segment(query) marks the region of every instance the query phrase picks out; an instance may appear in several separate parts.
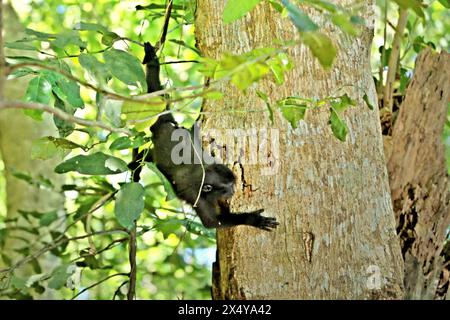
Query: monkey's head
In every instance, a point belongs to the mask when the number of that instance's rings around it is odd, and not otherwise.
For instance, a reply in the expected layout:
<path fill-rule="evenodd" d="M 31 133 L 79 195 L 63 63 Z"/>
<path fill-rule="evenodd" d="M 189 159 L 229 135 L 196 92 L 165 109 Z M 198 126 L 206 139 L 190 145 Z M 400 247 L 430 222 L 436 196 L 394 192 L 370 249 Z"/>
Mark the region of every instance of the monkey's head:
<path fill-rule="evenodd" d="M 228 199 L 233 195 L 234 191 L 235 177 L 233 173 L 229 168 L 224 165 L 220 164 L 213 164 L 205 166 L 205 176 L 204 183 L 202 189 L 202 195 L 205 199 L 214 201 L 219 200 L 224 200 Z"/>

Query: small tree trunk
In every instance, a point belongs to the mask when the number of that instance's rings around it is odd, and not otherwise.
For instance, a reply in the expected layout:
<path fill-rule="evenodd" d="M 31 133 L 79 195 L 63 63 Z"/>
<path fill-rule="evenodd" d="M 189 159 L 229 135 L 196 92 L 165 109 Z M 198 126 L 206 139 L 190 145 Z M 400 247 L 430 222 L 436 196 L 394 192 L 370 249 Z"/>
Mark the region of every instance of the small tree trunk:
<path fill-rule="evenodd" d="M 374 19 L 373 1 L 361 5 L 368 25 L 359 37 L 353 38 L 344 35 L 315 11 L 308 12 L 313 20 L 324 26 L 322 30 L 330 36 L 340 52 L 331 72 L 325 72 L 305 46 L 292 47 L 290 53 L 296 66 L 287 76 L 282 87 L 265 80 L 258 84 L 258 89 L 268 94 L 272 101 L 292 95 L 310 98 L 322 98 L 345 92 L 357 101 L 358 105 L 345 111 L 344 118 L 350 129 L 345 144 L 334 137 L 328 124 L 329 112 L 327 108 L 307 112 L 306 118 L 295 131 L 276 111 L 274 125 L 270 124 L 264 103 L 258 98 L 253 87 L 244 94 L 229 84 L 221 86 L 226 99 L 205 104 L 204 110 L 210 111 L 204 127 L 217 129 L 236 128 L 260 137 L 270 133 L 280 148 L 271 150 L 269 166 L 241 164 L 239 158 L 233 159 L 239 182 L 232 204 L 233 211 L 253 210 L 263 207 L 267 216 L 276 216 L 281 225 L 271 233 L 244 226 L 218 231 L 218 257 L 214 267 L 213 299 L 383 299 L 402 298 L 403 266 L 389 191 L 378 111 L 368 109 L 362 98 L 366 91 L 374 106 L 376 98 L 369 61 Z M 228 25 L 223 24 L 222 17 L 225 0 L 198 0 L 196 34 L 198 46 L 205 56 L 215 58 L 226 52 L 243 53 L 254 48 L 274 46 L 275 40 L 292 39 L 299 36 L 293 24 L 274 10 L 265 2 L 260 4 L 246 17 Z M 248 158 L 255 155 L 248 148 L 238 148 L 238 155 Z M 261 112 L 241 113 L 226 112 L 232 109 L 257 109 Z M 213 136 L 215 144 L 221 145 L 220 138 Z M 258 145 L 258 152 L 266 152 L 263 145 Z M 346 91 L 338 90 L 344 86 Z"/>
<path fill-rule="evenodd" d="M 445 297 L 448 291 L 449 265 L 443 270 L 443 259 L 441 255 L 450 220 L 450 185 L 446 167 L 444 146 L 442 142 L 442 133 L 447 117 L 447 111 L 450 95 L 450 54 L 446 53 L 436 54 L 430 48 L 418 55 L 414 76 L 406 92 L 405 98 L 401 105 L 392 133 L 392 150 L 388 165 L 393 203 L 397 221 L 397 231 L 401 241 L 402 251 L 405 261 L 405 269 L 406 299 L 432 299 Z"/>

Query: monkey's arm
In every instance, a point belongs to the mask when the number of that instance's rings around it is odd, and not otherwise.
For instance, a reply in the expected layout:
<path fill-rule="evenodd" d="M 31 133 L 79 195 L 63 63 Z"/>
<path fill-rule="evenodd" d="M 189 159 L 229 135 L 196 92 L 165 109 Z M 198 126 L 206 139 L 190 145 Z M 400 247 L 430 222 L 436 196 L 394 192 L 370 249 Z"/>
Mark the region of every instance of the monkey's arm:
<path fill-rule="evenodd" d="M 228 206 L 219 202 L 214 204 L 208 202 L 200 198 L 198 205 L 195 209 L 204 226 L 208 228 L 215 228 L 230 227 L 238 225 L 247 225 L 268 231 L 270 231 L 278 226 L 278 223 L 275 218 L 267 217 L 261 215 L 264 209 L 257 210 L 252 212 L 244 213 L 230 213 Z"/>

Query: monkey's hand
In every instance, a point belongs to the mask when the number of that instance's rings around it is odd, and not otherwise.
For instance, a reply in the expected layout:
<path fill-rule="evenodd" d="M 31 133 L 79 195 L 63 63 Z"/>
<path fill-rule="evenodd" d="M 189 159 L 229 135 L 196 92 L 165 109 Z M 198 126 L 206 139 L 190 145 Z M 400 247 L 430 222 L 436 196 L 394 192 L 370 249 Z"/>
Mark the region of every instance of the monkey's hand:
<path fill-rule="evenodd" d="M 264 209 L 261 209 L 248 213 L 248 224 L 253 226 L 267 231 L 271 231 L 276 228 L 279 224 L 276 220 L 276 218 L 262 216 L 261 213 L 264 212 Z"/>
<path fill-rule="evenodd" d="M 262 216 L 261 214 L 265 209 L 261 209 L 252 212 L 242 213 L 232 213 L 222 214 L 218 216 L 218 219 L 221 227 L 226 227 L 236 225 L 248 225 L 267 231 L 271 231 L 279 225 L 275 218 Z"/>

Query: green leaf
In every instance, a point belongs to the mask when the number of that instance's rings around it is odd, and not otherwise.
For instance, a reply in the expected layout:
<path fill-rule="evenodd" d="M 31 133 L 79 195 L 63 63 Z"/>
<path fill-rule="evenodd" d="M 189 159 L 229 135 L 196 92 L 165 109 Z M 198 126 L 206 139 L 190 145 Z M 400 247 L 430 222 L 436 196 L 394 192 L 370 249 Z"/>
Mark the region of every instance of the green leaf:
<path fill-rule="evenodd" d="M 112 150 L 117 150 L 130 149 L 133 143 L 130 137 L 124 136 L 125 137 L 120 137 L 113 141 L 110 146 L 109 149 Z"/>
<path fill-rule="evenodd" d="M 10 281 L 10 285 L 20 291 L 23 291 L 27 289 L 26 282 L 26 280 L 18 277 L 14 275 L 13 275 Z"/>
<path fill-rule="evenodd" d="M 283 116 L 291 125 L 294 129 L 297 128 L 298 124 L 299 121 L 304 119 L 305 114 L 307 109 L 307 105 L 305 104 L 290 104 L 289 100 L 285 100 L 283 101 L 278 103 L 278 105 L 281 111 Z"/>
<path fill-rule="evenodd" d="M 268 67 L 269 65 L 270 70 L 273 74 L 275 79 L 276 84 L 280 85 L 284 83 L 284 73 L 289 70 L 293 67 L 290 61 L 288 56 L 283 53 L 281 53 L 270 59 L 267 62 Z"/>
<path fill-rule="evenodd" d="M 57 49 L 62 50 L 69 45 L 73 45 L 78 47 L 82 49 L 86 48 L 87 45 L 86 42 L 82 41 L 80 37 L 78 32 L 74 31 L 70 31 L 68 32 L 62 33 L 57 35 L 55 40 L 51 42 L 51 47 L 54 49 L 59 50 Z"/>
<path fill-rule="evenodd" d="M 64 149 L 58 148 L 52 140 L 48 139 L 50 137 L 44 137 L 39 139 L 32 142 L 31 153 L 31 158 L 34 159 L 46 160 L 56 156 L 63 157 L 68 153 Z"/>
<path fill-rule="evenodd" d="M 76 126 L 72 123 L 68 121 L 63 120 L 55 116 L 53 116 L 53 121 L 58 130 L 60 136 L 63 137 L 70 135 L 73 131 L 75 127 Z M 74 114 L 76 110 L 71 107 L 67 107 L 65 103 L 57 96 L 55 98 L 55 102 L 54 107 L 63 111 L 69 114 Z"/>
<path fill-rule="evenodd" d="M 167 200 L 171 200 L 177 198 L 177 197 L 170 182 L 168 180 L 159 170 L 154 163 L 147 163 L 148 168 L 153 172 L 159 177 L 162 184 L 167 194 Z"/>
<path fill-rule="evenodd" d="M 215 100 L 219 100 L 223 98 L 223 96 L 224 96 L 222 92 L 214 90 L 215 91 L 206 91 L 204 95 L 202 96 L 206 99 Z"/>
<path fill-rule="evenodd" d="M 122 112 L 126 117 L 127 120 L 142 120 L 142 122 L 137 122 L 135 125 L 135 129 L 139 131 L 143 131 L 155 123 L 157 119 L 156 115 L 157 115 L 166 109 L 166 103 L 162 97 L 156 96 L 158 97 L 151 97 L 146 100 L 149 104 L 148 105 L 138 102 L 124 101 L 122 107 Z M 145 95 L 141 95 L 140 98 L 145 97 Z"/>
<path fill-rule="evenodd" d="M 74 142 L 63 138 L 58 138 L 50 136 L 47 137 L 47 139 L 55 144 L 55 146 L 56 146 L 60 148 L 70 150 L 79 148 L 84 150 L 86 148 L 85 147 Z"/>
<path fill-rule="evenodd" d="M 113 32 L 106 32 L 103 36 L 101 40 L 101 43 L 107 46 L 112 46 L 116 40 L 120 39 L 120 36 Z"/>
<path fill-rule="evenodd" d="M 283 7 L 280 3 L 274 0 L 269 0 L 270 5 L 279 13 L 283 13 L 284 8 Z"/>
<path fill-rule="evenodd" d="M 204 59 L 204 68 L 201 72 L 208 76 L 214 77 L 215 80 L 231 76 L 231 82 L 237 86 L 240 90 L 245 90 L 252 84 L 260 79 L 270 71 L 268 63 L 273 58 L 272 56 L 276 49 L 270 48 L 259 48 L 243 54 L 239 55 L 224 54 L 220 61 L 215 61 L 211 59 Z"/>
<path fill-rule="evenodd" d="M 158 231 L 162 232 L 164 240 L 168 238 L 170 234 L 174 234 L 183 226 L 183 222 L 179 220 L 175 219 L 165 219 L 158 224 Z"/>
<path fill-rule="evenodd" d="M 35 36 L 35 37 L 40 39 L 41 40 L 46 40 L 51 39 L 56 37 L 56 35 L 54 34 L 45 33 L 33 30 L 33 29 L 26 28 L 25 30 L 25 34 Z"/>
<path fill-rule="evenodd" d="M 4 45 L 4 47 L 12 49 L 26 50 L 29 51 L 37 51 L 37 48 L 34 46 L 30 44 L 22 42 L 6 42 Z"/>
<path fill-rule="evenodd" d="M 225 6 L 223 16 L 223 23 L 227 24 L 236 20 L 242 17 L 252 10 L 256 5 L 263 0 L 228 0 Z"/>
<path fill-rule="evenodd" d="M 408 70 L 404 68 L 400 68 L 400 82 L 399 91 L 403 94 L 404 94 L 408 85 L 410 81 L 410 76 L 409 78 Z"/>
<path fill-rule="evenodd" d="M 416 36 L 413 42 L 413 50 L 417 53 L 418 53 L 423 49 L 427 47 L 427 45 L 424 40 L 424 37 L 422 36 Z"/>
<path fill-rule="evenodd" d="M 49 104 L 52 96 L 51 85 L 43 76 L 39 75 L 31 80 L 28 85 L 27 90 L 25 94 L 25 100 L 31 102 L 35 102 L 47 105 Z M 25 110 L 25 114 L 36 120 L 42 120 L 42 115 L 43 111 L 39 110 Z"/>
<path fill-rule="evenodd" d="M 287 9 L 289 17 L 298 30 L 298 31 L 303 32 L 310 32 L 318 30 L 318 26 L 309 18 L 309 16 L 296 6 L 292 4 L 287 0 L 281 0 L 283 6 Z"/>
<path fill-rule="evenodd" d="M 346 136 L 348 132 L 348 128 L 346 124 L 339 116 L 333 108 L 330 108 L 330 123 L 332 131 L 335 137 L 344 142 L 346 140 Z"/>
<path fill-rule="evenodd" d="M 13 71 L 13 72 L 9 74 L 8 79 L 18 78 L 24 76 L 32 74 L 36 74 L 36 71 L 28 67 L 24 67 L 24 68 L 17 69 Z"/>
<path fill-rule="evenodd" d="M 331 67 L 336 56 L 337 52 L 330 38 L 323 33 L 315 32 L 306 32 L 302 34 L 302 42 L 309 47 L 312 53 L 319 61 L 322 66 L 327 69 Z"/>
<path fill-rule="evenodd" d="M 150 140 L 142 136 L 138 136 L 134 139 L 129 138 L 131 137 L 123 136 L 125 137 L 120 137 L 113 141 L 108 149 L 113 150 L 121 150 L 126 149 L 137 148 L 143 145 L 149 141 Z"/>
<path fill-rule="evenodd" d="M 58 219 L 58 216 L 56 211 L 52 211 L 44 214 L 40 217 L 39 222 L 41 226 L 48 226 L 56 220 Z"/>
<path fill-rule="evenodd" d="M 344 111 L 346 109 L 350 106 L 354 106 L 357 104 L 346 94 L 345 94 L 340 97 L 336 98 L 335 100 L 331 101 L 331 104 L 334 110 L 339 113 L 340 112 Z"/>
<path fill-rule="evenodd" d="M 103 34 L 109 31 L 108 30 L 108 29 L 102 25 L 94 23 L 78 22 L 80 23 L 76 23 L 74 27 L 74 30 L 91 31 L 96 31 Z"/>
<path fill-rule="evenodd" d="M 425 19 L 425 15 L 423 11 L 423 9 L 424 5 L 423 5 L 421 0 L 394 0 L 401 8 L 406 9 L 412 9 L 417 15 L 423 19 Z"/>
<path fill-rule="evenodd" d="M 75 268 L 71 265 L 61 265 L 53 270 L 51 279 L 50 279 L 48 283 L 48 287 L 52 289 L 60 289 L 65 286 L 69 277 L 75 272 Z"/>
<path fill-rule="evenodd" d="M 52 90 L 58 98 L 69 105 L 75 109 L 84 107 L 84 103 L 80 95 L 80 87 L 75 81 L 68 79 L 64 76 L 56 72 L 46 70 L 39 72 L 44 76 L 47 81 L 51 83 Z"/>
<path fill-rule="evenodd" d="M 371 111 L 372 109 L 373 111 L 374 107 L 371 103 L 367 94 L 368 93 L 364 93 L 363 99 L 366 104 Z"/>
<path fill-rule="evenodd" d="M 258 90 L 256 90 L 256 93 L 258 96 L 260 98 L 265 102 L 267 109 L 269 113 L 269 119 L 271 122 L 272 125 L 274 122 L 274 117 L 272 108 L 270 104 L 268 96 L 264 93 Z"/>
<path fill-rule="evenodd" d="M 145 205 L 144 197 L 145 191 L 141 184 L 135 182 L 130 183 L 122 184 L 120 191 L 117 193 L 115 205 L 115 215 L 119 223 L 125 228 L 130 229 L 133 227 L 135 222 L 139 217 L 144 209 L 144 203 Z"/>
<path fill-rule="evenodd" d="M 341 30 L 353 36 L 357 36 L 361 33 L 360 29 L 355 27 L 355 26 L 351 19 L 354 17 L 347 15 L 349 14 L 341 13 L 337 13 L 332 15 L 332 20 L 334 24 L 338 26 Z"/>
<path fill-rule="evenodd" d="M 81 54 L 78 56 L 78 60 L 81 66 L 89 73 L 92 78 L 102 85 L 106 85 L 107 80 L 112 76 L 107 67 L 106 64 L 99 62 L 93 55 L 85 54 Z"/>
<path fill-rule="evenodd" d="M 111 156 L 105 154 L 98 151 L 97 153 L 89 155 L 79 155 L 69 159 L 58 165 L 55 169 L 55 173 L 65 173 L 71 171 L 75 171 L 81 174 L 92 175 L 103 175 L 116 174 L 127 171 L 127 164 L 122 160 L 118 158 Z"/>
<path fill-rule="evenodd" d="M 106 65 L 113 76 L 126 84 L 131 85 L 140 86 L 142 91 L 146 93 L 147 89 L 145 75 L 140 62 L 136 57 L 124 51 L 115 49 L 111 49 L 103 54 L 105 61 Z"/>
<path fill-rule="evenodd" d="M 445 7 L 448 9 L 450 8 L 450 0 L 439 0 L 439 4 L 440 3 Z"/>

